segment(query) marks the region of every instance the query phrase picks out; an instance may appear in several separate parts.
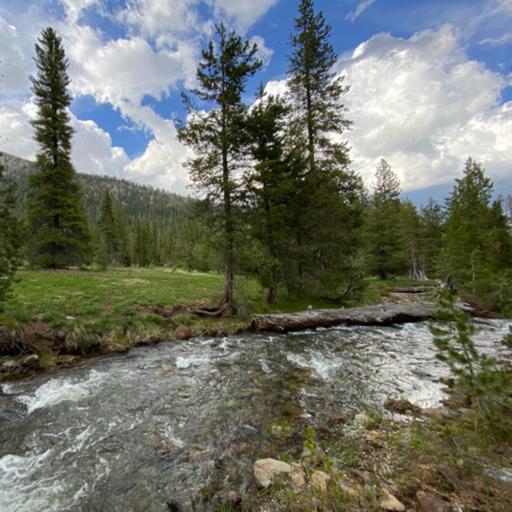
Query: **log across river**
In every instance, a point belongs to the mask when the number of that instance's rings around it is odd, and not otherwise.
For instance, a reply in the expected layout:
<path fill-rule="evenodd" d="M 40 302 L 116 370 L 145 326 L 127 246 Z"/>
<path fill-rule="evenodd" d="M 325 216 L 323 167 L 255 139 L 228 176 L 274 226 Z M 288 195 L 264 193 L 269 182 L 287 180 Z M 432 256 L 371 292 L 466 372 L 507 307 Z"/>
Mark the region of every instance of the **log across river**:
<path fill-rule="evenodd" d="M 263 332 L 286 332 L 323 327 L 330 327 L 340 325 L 352 325 L 373 326 L 399 324 L 409 322 L 419 322 L 431 319 L 437 308 L 436 304 L 425 302 L 416 302 L 401 304 L 385 304 L 373 306 L 342 309 L 314 309 L 293 313 L 261 314 L 253 316 L 251 326 L 254 331 Z"/>

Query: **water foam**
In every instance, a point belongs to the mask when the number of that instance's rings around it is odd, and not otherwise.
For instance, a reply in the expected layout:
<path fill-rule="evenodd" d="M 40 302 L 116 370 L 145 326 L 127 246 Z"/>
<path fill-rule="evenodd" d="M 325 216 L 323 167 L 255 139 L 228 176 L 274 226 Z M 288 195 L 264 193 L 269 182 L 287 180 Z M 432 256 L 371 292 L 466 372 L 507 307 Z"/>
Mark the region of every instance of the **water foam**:
<path fill-rule="evenodd" d="M 29 414 L 38 409 L 42 408 L 51 407 L 66 401 L 78 401 L 91 395 L 100 389 L 100 384 L 106 375 L 91 369 L 89 377 L 86 381 L 74 382 L 69 379 L 54 379 L 50 380 L 35 390 L 33 396 L 24 395 L 16 399 L 25 405 Z"/>

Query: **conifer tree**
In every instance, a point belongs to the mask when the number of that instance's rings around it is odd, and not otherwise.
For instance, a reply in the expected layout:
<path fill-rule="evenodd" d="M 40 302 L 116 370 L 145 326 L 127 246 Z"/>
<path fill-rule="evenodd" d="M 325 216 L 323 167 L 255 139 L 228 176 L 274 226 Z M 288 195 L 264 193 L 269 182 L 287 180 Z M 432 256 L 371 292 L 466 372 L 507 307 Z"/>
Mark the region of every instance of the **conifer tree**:
<path fill-rule="evenodd" d="M 337 167 L 345 168 L 349 164 L 348 147 L 346 143 L 340 141 L 334 142 L 331 135 L 340 135 L 352 124 L 345 116 L 346 108 L 341 100 L 349 88 L 343 84 L 343 76 L 338 76 L 333 69 L 337 58 L 329 39 L 332 28 L 327 24 L 322 11 L 315 14 L 313 0 L 301 0 L 299 7 L 299 15 L 295 21 L 295 33 L 290 37 L 293 50 L 289 60 L 289 74 L 288 85 L 294 104 L 296 114 L 295 119 L 305 130 L 309 167 L 311 172 L 319 166 L 332 168 Z"/>
<path fill-rule="evenodd" d="M 368 229 L 369 253 L 369 269 L 383 279 L 386 279 L 389 275 L 402 273 L 405 269 L 405 246 L 400 223 L 402 210 L 400 200 L 400 181 L 386 160 L 382 159 L 377 167 L 375 178 L 375 188 L 370 207 Z"/>
<path fill-rule="evenodd" d="M 493 186 L 492 182 L 480 164 L 469 158 L 466 163 L 463 178 L 457 180 L 454 188 L 447 202 L 446 224 L 442 262 L 445 275 L 450 275 L 455 285 L 460 291 L 468 293 L 478 299 L 486 301 L 495 291 L 495 281 L 500 273 L 509 270 L 512 259 L 512 236 L 500 202 L 491 203 Z M 510 296 L 507 301 L 512 301 Z"/>
<path fill-rule="evenodd" d="M 51 27 L 44 29 L 38 42 L 35 47 L 36 55 L 37 77 L 31 77 L 37 110 L 37 117 L 32 123 L 35 130 L 35 139 L 40 147 L 37 157 L 37 172 L 30 176 L 27 200 L 27 216 L 29 224 L 28 257 L 33 264 L 49 268 L 59 268 L 86 263 L 90 255 L 90 237 L 83 209 L 81 193 L 70 158 L 72 129 L 68 110 L 71 100 L 67 89 L 70 81 L 67 71 L 68 64 L 60 38 Z"/>
<path fill-rule="evenodd" d="M 291 264 L 293 257 L 289 250 L 292 242 L 290 238 L 296 220 L 293 215 L 293 207 L 295 200 L 297 169 L 290 154 L 286 149 L 285 128 L 289 109 L 281 98 L 266 94 L 261 85 L 258 99 L 250 114 L 247 124 L 251 142 L 251 153 L 255 163 L 254 169 L 247 181 L 247 201 L 250 207 L 250 222 L 252 229 L 252 235 L 259 244 L 261 251 L 255 251 L 259 258 L 251 259 L 249 254 L 247 258 L 254 266 L 256 275 L 267 291 L 265 300 L 270 304 L 276 299 L 278 285 L 283 281 L 283 276 L 286 272 L 286 266 Z"/>
<path fill-rule="evenodd" d="M 117 263 L 119 255 L 120 249 L 119 239 L 116 227 L 116 222 L 114 216 L 113 205 L 111 195 L 108 189 L 104 191 L 100 207 L 100 211 L 98 223 L 99 240 L 98 257 L 98 262 L 103 269 L 110 265 Z"/>
<path fill-rule="evenodd" d="M 19 263 L 19 256 L 21 241 L 21 225 L 16 216 L 16 196 L 14 184 L 8 182 L 4 174 L 4 168 L 0 164 L 0 311 L 2 308 L 2 303 L 8 295 L 13 278 L 17 267 Z"/>
<path fill-rule="evenodd" d="M 358 255 L 361 244 L 359 227 L 362 221 L 363 186 L 360 177 L 348 170 L 349 161 L 349 147 L 340 139 L 351 123 L 345 116 L 346 108 L 341 99 L 348 90 L 341 77 L 334 70 L 336 55 L 329 41 L 331 28 L 326 22 L 322 12 L 315 13 L 313 0 L 300 0 L 299 15 L 295 21 L 295 32 L 291 37 L 292 53 L 289 59 L 289 73 L 288 84 L 291 100 L 295 148 L 305 148 L 305 158 L 308 170 L 300 184 L 304 192 L 301 196 L 301 214 L 298 219 L 296 233 L 296 242 L 298 261 L 299 292 L 318 293 L 339 296 L 339 289 L 345 289 L 344 296 L 355 288 L 355 281 L 359 280 Z"/>
<path fill-rule="evenodd" d="M 196 156 L 188 162 L 191 179 L 198 189 L 206 193 L 208 198 L 221 205 L 220 215 L 225 282 L 221 305 L 228 311 L 233 309 L 233 286 L 235 267 L 236 204 L 239 196 L 239 185 L 235 173 L 247 147 L 246 133 L 244 129 L 246 109 L 242 101 L 242 97 L 247 79 L 261 67 L 261 62 L 256 58 L 257 49 L 256 45 L 244 40 L 234 32 L 229 32 L 223 24 L 216 27 L 216 41 L 210 41 L 207 49 L 202 52 L 202 57 L 197 70 L 198 88 L 192 91 L 196 98 L 204 103 L 211 109 L 207 112 L 194 108 L 189 98 L 185 97 L 189 115 L 187 125 L 180 130 L 180 140 L 194 149 Z"/>
<path fill-rule="evenodd" d="M 441 206 L 437 202 L 430 198 L 428 202 L 420 211 L 420 243 L 421 265 L 427 278 L 432 278 L 437 276 L 440 262 L 439 259 L 442 248 L 443 241 L 443 212 Z"/>

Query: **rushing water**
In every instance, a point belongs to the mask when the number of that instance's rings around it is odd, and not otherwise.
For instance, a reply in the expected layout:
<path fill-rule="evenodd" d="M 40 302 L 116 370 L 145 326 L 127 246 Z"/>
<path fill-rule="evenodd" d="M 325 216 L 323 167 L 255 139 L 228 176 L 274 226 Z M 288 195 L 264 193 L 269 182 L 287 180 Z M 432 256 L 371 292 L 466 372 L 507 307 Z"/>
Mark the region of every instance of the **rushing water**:
<path fill-rule="evenodd" d="M 252 463 L 268 445 L 268 425 L 283 415 L 295 414 L 301 421 L 313 423 L 328 415 L 380 408 L 388 396 L 403 397 L 421 406 L 434 406 L 442 397 L 440 378 L 447 374 L 444 365 L 436 361 L 430 334 L 424 324 L 380 328 L 352 327 L 285 335 L 246 335 L 217 339 L 196 340 L 179 344 L 170 343 L 136 349 L 128 354 L 97 360 L 86 367 L 66 371 L 56 375 L 4 385 L 4 396 L 0 396 L 0 511 L 5 512 L 68 511 L 168 511 L 176 504 L 188 511 L 201 488 L 208 484 L 214 472 L 223 474 L 226 487 L 243 491 L 249 481 Z M 500 352 L 499 341 L 510 325 L 502 321 L 494 321 L 483 326 L 477 343 L 488 352 Z"/>

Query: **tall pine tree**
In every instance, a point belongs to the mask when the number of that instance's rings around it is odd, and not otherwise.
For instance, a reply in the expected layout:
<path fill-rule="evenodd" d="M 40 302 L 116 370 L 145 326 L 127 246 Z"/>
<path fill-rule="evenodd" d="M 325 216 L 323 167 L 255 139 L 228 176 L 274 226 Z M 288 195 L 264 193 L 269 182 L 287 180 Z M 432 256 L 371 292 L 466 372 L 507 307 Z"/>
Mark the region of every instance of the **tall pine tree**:
<path fill-rule="evenodd" d="M 249 176 L 247 182 L 247 202 L 249 206 L 251 233 L 259 245 L 260 251 L 253 251 L 253 247 L 248 244 L 253 257 L 249 256 L 245 259 L 253 264 L 255 273 L 261 283 L 266 289 L 266 300 L 269 304 L 275 301 L 278 288 L 287 273 L 286 268 L 293 259 L 290 249 L 292 242 L 289 237 L 293 232 L 295 221 L 293 206 L 296 201 L 297 167 L 286 147 L 286 125 L 289 109 L 282 99 L 265 93 L 262 85 L 256 104 L 252 108 L 247 124 L 251 142 L 251 153 L 255 163 L 253 172 Z"/>
<path fill-rule="evenodd" d="M 103 195 L 100 207 L 100 213 L 98 223 L 98 252 L 97 257 L 99 265 L 104 269 L 108 266 L 119 262 L 120 244 L 119 237 L 115 220 L 112 199 L 108 188 Z"/>
<path fill-rule="evenodd" d="M 239 182 L 236 177 L 239 163 L 243 160 L 248 141 L 244 129 L 246 114 L 246 108 L 242 101 L 242 97 L 247 79 L 261 67 L 261 62 L 256 58 L 257 50 L 256 45 L 244 40 L 234 32 L 229 32 L 223 24 L 216 27 L 216 41 L 210 41 L 207 50 L 202 51 L 202 57 L 197 70 L 198 88 L 191 92 L 211 110 L 207 112 L 193 108 L 190 99 L 185 98 L 189 113 L 187 125 L 180 130 L 180 140 L 194 149 L 196 156 L 188 162 L 191 178 L 194 184 L 215 203 L 221 205 L 220 214 L 225 283 L 221 304 L 227 311 L 234 310 L 233 286 L 235 267 L 236 214 L 235 210 L 239 191 Z"/>
<path fill-rule="evenodd" d="M 300 286 L 298 291 L 339 297 L 347 294 L 354 289 L 354 280 L 359 274 L 357 262 L 361 242 L 359 234 L 362 217 L 363 186 L 359 177 L 349 170 L 349 147 L 341 138 L 351 123 L 345 116 L 346 108 L 342 100 L 348 89 L 343 82 L 343 77 L 335 73 L 336 55 L 329 41 L 331 28 L 326 22 L 322 12 L 315 13 L 313 0 L 300 0 L 299 15 L 295 21 L 295 32 L 291 37 L 292 53 L 289 59 L 289 72 L 288 85 L 293 108 L 292 125 L 295 129 L 296 147 L 305 147 L 305 158 L 308 168 L 301 185 L 307 193 L 303 194 L 302 211 L 296 232 L 296 244 L 299 257 L 298 271 Z"/>
<path fill-rule="evenodd" d="M 0 165 L 0 311 L 2 307 L 2 303 L 8 295 L 10 288 L 19 260 L 19 255 L 21 240 L 21 226 L 19 221 L 16 216 L 16 195 L 14 185 L 5 178 L 3 166 Z"/>
<path fill-rule="evenodd" d="M 375 176 L 375 190 L 370 204 L 368 228 L 369 254 L 369 270 L 384 280 L 391 275 L 402 274 L 406 268 L 407 253 L 401 225 L 401 219 L 402 209 L 400 201 L 400 181 L 386 160 L 382 159 L 378 165 Z"/>
<path fill-rule="evenodd" d="M 71 98 L 67 90 L 70 80 L 67 72 L 68 64 L 60 38 L 51 27 L 44 29 L 38 42 L 35 47 L 36 55 L 37 77 L 31 77 L 37 110 L 37 117 L 32 123 L 35 130 L 35 138 L 39 146 L 37 158 L 37 172 L 30 176 L 27 200 L 27 216 L 30 230 L 28 244 L 28 255 L 32 264 L 52 269 L 87 263 L 90 255 L 90 236 L 83 209 L 81 191 L 70 159 L 72 131 L 70 124 L 69 107 Z"/>

